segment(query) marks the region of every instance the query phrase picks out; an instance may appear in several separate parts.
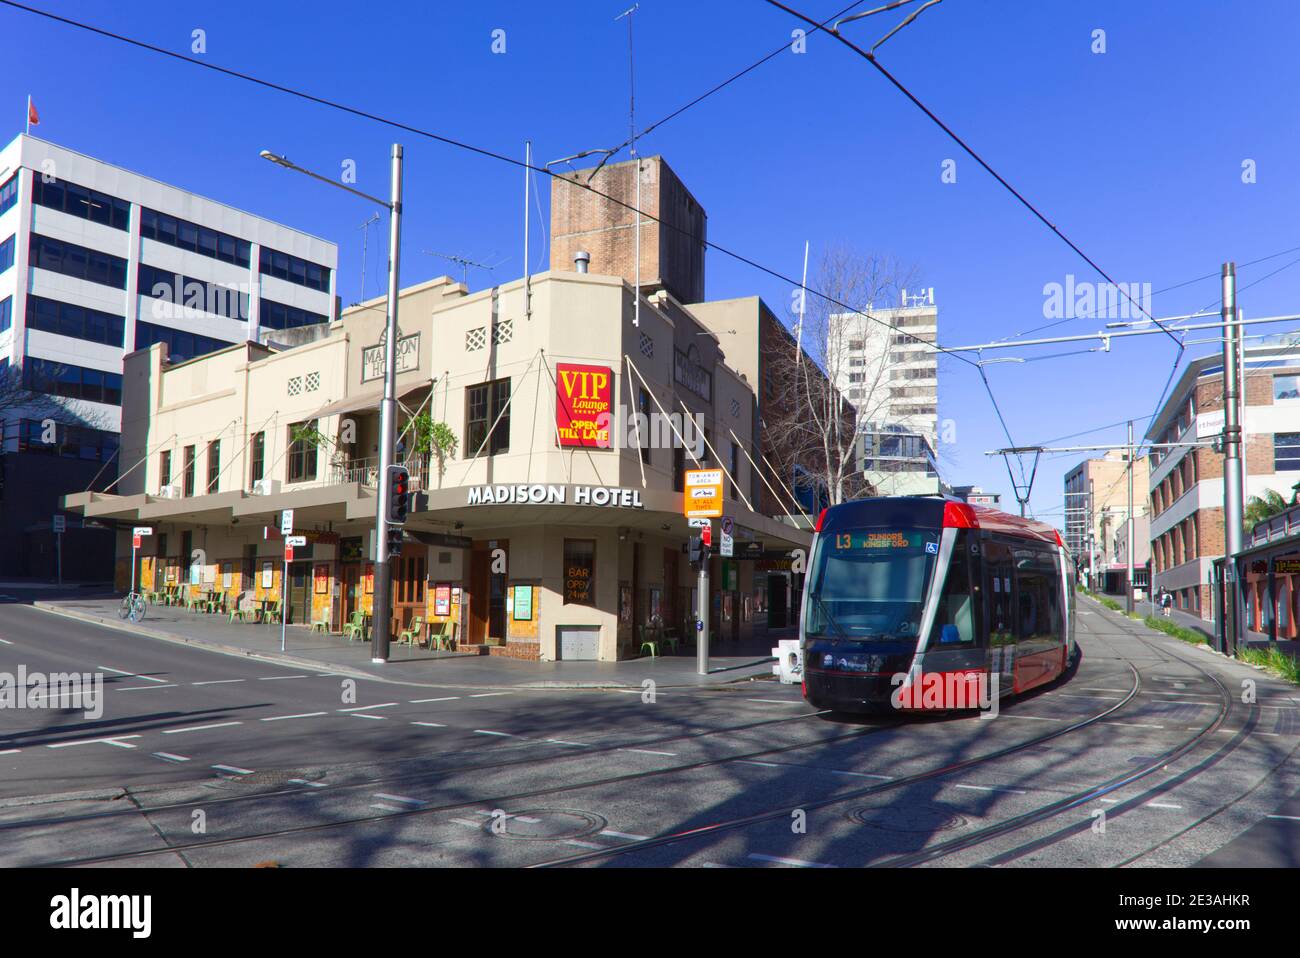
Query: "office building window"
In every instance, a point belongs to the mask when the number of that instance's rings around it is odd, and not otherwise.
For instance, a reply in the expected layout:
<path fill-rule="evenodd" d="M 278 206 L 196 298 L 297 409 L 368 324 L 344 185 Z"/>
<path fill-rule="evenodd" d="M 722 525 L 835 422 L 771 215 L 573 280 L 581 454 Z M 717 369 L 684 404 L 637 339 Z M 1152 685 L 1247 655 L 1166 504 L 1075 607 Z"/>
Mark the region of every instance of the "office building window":
<path fill-rule="evenodd" d="M 251 245 L 248 241 L 149 209 L 141 208 L 141 235 L 146 238 L 244 267 L 250 266 Z"/>
<path fill-rule="evenodd" d="M 142 349 L 160 341 L 167 344 L 169 362 L 179 362 L 226 348 L 234 344 L 226 341 L 138 320 L 136 324 L 135 349 Z"/>
<path fill-rule="evenodd" d="M 170 486 L 172 475 L 171 463 L 172 454 L 170 450 L 165 450 L 159 453 L 160 458 L 159 465 L 159 489 Z"/>
<path fill-rule="evenodd" d="M 510 379 L 507 378 L 466 388 L 466 452 L 471 458 L 482 450 L 483 454 L 492 455 L 509 452 L 510 418 L 507 406 L 510 395 Z"/>
<path fill-rule="evenodd" d="M 0 186 L 0 214 L 2 214 L 14 206 L 17 200 L 18 186 L 19 184 L 17 172 L 2 186 Z"/>
<path fill-rule="evenodd" d="M 119 437 L 116 433 L 63 424 L 55 424 L 52 439 L 44 420 L 23 419 L 19 422 L 18 439 L 18 451 L 45 454 L 94 462 L 108 462 L 117 454 Z"/>
<path fill-rule="evenodd" d="M 330 270 L 323 266 L 262 246 L 259 255 L 259 272 L 302 286 L 324 292 L 328 292 L 330 283 Z"/>
<path fill-rule="evenodd" d="M 122 348 L 124 335 L 124 318 L 85 307 L 61 302 L 29 294 L 27 301 L 27 312 L 26 321 L 29 328 Z"/>
<path fill-rule="evenodd" d="M 201 281 L 143 263 L 138 268 L 138 291 L 140 296 L 153 298 L 235 320 L 247 321 L 249 314 L 249 295 L 235 288 L 221 284 Z"/>
<path fill-rule="evenodd" d="M 193 497 L 195 490 L 196 446 L 190 445 L 183 448 L 183 496 L 188 497 Z"/>
<path fill-rule="evenodd" d="M 29 357 L 23 365 L 23 387 L 36 392 L 121 406 L 122 374 L 111 373 Z"/>
<path fill-rule="evenodd" d="M 109 254 L 32 233 L 30 240 L 30 265 L 36 267 L 120 289 L 126 289 L 126 260 Z"/>
<path fill-rule="evenodd" d="M 1279 433 L 1274 435 L 1275 472 L 1300 470 L 1300 433 Z"/>
<path fill-rule="evenodd" d="M 218 491 L 218 487 L 220 472 L 220 440 L 214 440 L 208 443 L 207 456 L 207 480 L 206 493 L 212 494 Z"/>
<path fill-rule="evenodd" d="M 1275 400 L 1300 399 L 1300 375 L 1292 374 L 1274 375 L 1273 380 Z"/>
<path fill-rule="evenodd" d="M 265 432 L 257 432 L 250 441 L 250 485 L 263 479 L 265 466 Z"/>
<path fill-rule="evenodd" d="M 0 301 L 0 333 L 10 329 L 12 323 L 12 297 L 7 297 L 2 301 Z"/>
<path fill-rule="evenodd" d="M 594 574 L 595 570 L 595 552 L 596 544 L 594 540 L 572 539 L 564 539 L 564 604 L 578 604 L 595 606 Z"/>
<path fill-rule="evenodd" d="M 0 244 L 0 272 L 6 271 L 14 265 L 15 236 L 11 236 Z"/>
<path fill-rule="evenodd" d="M 260 300 L 258 325 L 263 328 L 280 329 L 294 328 L 328 322 L 329 316 L 315 313 L 263 298 Z"/>
<path fill-rule="evenodd" d="M 129 229 L 130 202 L 65 181 L 49 178 L 43 175 L 33 175 L 33 202 L 42 206 L 125 231 Z"/>
<path fill-rule="evenodd" d="M 317 432 L 317 420 L 310 420 L 289 425 L 288 438 L 289 447 L 287 469 L 287 481 L 291 483 L 316 480 L 317 474 L 317 448 L 314 438 Z"/>

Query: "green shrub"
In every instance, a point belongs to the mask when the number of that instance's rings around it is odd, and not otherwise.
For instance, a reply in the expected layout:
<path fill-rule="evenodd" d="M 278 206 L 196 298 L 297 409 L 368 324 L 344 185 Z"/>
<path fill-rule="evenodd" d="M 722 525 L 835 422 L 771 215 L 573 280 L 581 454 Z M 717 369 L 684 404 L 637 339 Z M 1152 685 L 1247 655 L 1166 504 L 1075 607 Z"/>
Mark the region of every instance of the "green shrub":
<path fill-rule="evenodd" d="M 1267 649 L 1245 648 L 1239 649 L 1237 655 L 1238 659 L 1253 665 L 1261 666 L 1292 684 L 1300 684 L 1300 662 L 1275 647 Z"/>
<path fill-rule="evenodd" d="M 1203 634 L 1195 630 L 1181 627 L 1166 619 L 1150 616 L 1146 616 L 1143 621 L 1150 628 L 1192 644 L 1207 644 L 1207 639 Z"/>

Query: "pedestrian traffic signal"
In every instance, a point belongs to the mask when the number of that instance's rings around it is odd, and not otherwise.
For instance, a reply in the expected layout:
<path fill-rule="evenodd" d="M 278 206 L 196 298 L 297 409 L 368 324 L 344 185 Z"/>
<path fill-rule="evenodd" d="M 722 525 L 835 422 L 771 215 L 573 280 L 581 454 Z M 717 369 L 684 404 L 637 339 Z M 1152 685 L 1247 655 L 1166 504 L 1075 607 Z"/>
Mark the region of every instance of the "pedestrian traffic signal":
<path fill-rule="evenodd" d="M 707 544 L 703 542 L 701 536 L 692 536 L 689 541 L 689 560 L 692 564 L 697 566 L 708 560 L 709 548 Z"/>
<path fill-rule="evenodd" d="M 402 550 L 402 546 L 404 535 L 402 526 L 390 524 L 387 527 L 387 551 L 390 556 L 400 556 Z"/>
<path fill-rule="evenodd" d="M 402 525 L 406 520 L 409 506 L 410 488 L 409 472 L 406 467 L 398 465 L 389 465 L 388 470 L 388 487 L 387 522 Z"/>

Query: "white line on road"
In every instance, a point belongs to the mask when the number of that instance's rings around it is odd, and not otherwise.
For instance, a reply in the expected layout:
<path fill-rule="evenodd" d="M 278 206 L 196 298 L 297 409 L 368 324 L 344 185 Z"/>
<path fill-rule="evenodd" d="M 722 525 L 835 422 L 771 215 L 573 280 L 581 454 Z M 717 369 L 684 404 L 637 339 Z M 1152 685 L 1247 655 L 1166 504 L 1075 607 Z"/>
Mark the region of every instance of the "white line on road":
<path fill-rule="evenodd" d="M 176 763 L 189 762 L 190 758 L 166 752 L 154 752 L 152 755 L 165 761 Z"/>
<path fill-rule="evenodd" d="M 408 704 L 422 704 L 454 700 L 458 699 L 460 696 L 448 696 L 450 697 L 431 698 L 415 700 L 410 700 Z"/>
<path fill-rule="evenodd" d="M 431 722 L 413 721 L 409 724 L 426 727 L 432 727 L 441 728 L 446 727 L 444 724 Z"/>
<path fill-rule="evenodd" d="M 0 751 L 0 755 L 9 754 L 14 754 L 19 753 L 22 749 L 14 748 L 16 749 L 11 749 Z"/>
<path fill-rule="evenodd" d="M 565 844 L 590 849 L 601 849 L 606 846 L 574 839 L 564 841 Z"/>
<path fill-rule="evenodd" d="M 143 686 L 131 687 L 115 688 L 115 691 L 133 691 L 171 688 L 178 687 L 174 684 L 163 684 L 161 685 Z"/>
<path fill-rule="evenodd" d="M 415 807 L 422 807 L 429 804 L 422 800 L 384 793 L 374 793 L 374 797 L 383 800 L 395 802 Z"/>
<path fill-rule="evenodd" d="M 676 757 L 677 753 L 665 751 L 659 751 L 635 748 L 621 748 L 620 751 L 654 755 Z"/>
<path fill-rule="evenodd" d="M 14 643 L 12 641 L 4 639 L 0 639 L 0 644 L 9 645 L 13 645 Z"/>
<path fill-rule="evenodd" d="M 1183 806 L 1175 804 L 1151 802 L 1146 803 L 1147 807 L 1166 809 L 1181 810 Z"/>
<path fill-rule="evenodd" d="M 243 724 L 240 720 L 221 723 L 164 730 L 161 734 L 176 734 L 186 732 L 220 728 L 235 726 Z"/>
<path fill-rule="evenodd" d="M 623 839 L 631 841 L 641 841 L 648 840 L 649 836 L 639 835 L 606 829 L 600 832 L 601 835 L 611 837 Z"/>
<path fill-rule="evenodd" d="M 327 783 L 310 781 L 298 778 L 288 780 L 292 784 L 297 784 L 316 788 L 327 787 Z"/>
<path fill-rule="evenodd" d="M 767 855 L 756 853 L 751 853 L 748 857 L 751 859 L 800 867 L 825 868 L 832 868 L 836 866 L 827 864 L 812 862 L 798 859 Z"/>
<path fill-rule="evenodd" d="M 777 768 L 782 767 L 776 763 L 756 761 L 754 760 L 741 760 L 741 764 L 747 764 L 771 768 Z"/>
<path fill-rule="evenodd" d="M 376 720 L 385 720 L 385 716 L 381 716 L 358 712 L 348 713 L 353 717 Z"/>
<path fill-rule="evenodd" d="M 865 773 L 843 770 L 830 770 L 832 774 L 851 776 L 856 777 L 871 778 L 881 780 L 892 780 L 892 776 L 882 775 L 870 773 Z"/>
<path fill-rule="evenodd" d="M 474 729 L 475 734 L 480 734 L 504 737 L 518 737 L 511 733 L 507 733 L 498 731 L 478 729 Z"/>
<path fill-rule="evenodd" d="M 337 711 L 346 713 L 366 711 L 376 709 L 395 706 L 398 703 L 392 702 L 379 704 L 360 706 L 338 709 Z"/>
<path fill-rule="evenodd" d="M 138 733 L 107 738 L 102 738 L 50 744 L 45 747 L 55 749 L 90 744 L 108 744 L 119 748 L 132 749 L 138 747 L 121 740 L 139 738 Z"/>
<path fill-rule="evenodd" d="M 303 674 L 295 674 L 297 675 L 281 676 L 259 677 L 258 681 L 271 681 L 280 680 L 301 679 L 311 677 Z"/>
<path fill-rule="evenodd" d="M 801 701 L 773 700 L 767 699 L 749 698 L 744 701 L 791 706 L 802 706 L 806 704 Z"/>
<path fill-rule="evenodd" d="M 971 785 L 965 784 L 957 784 L 953 787 L 960 789 L 973 790 L 985 792 L 996 792 L 1016 794 L 1027 794 L 1024 790 L 1009 788 Z"/>
<path fill-rule="evenodd" d="M 489 697 L 513 694 L 512 692 L 502 691 L 500 692 L 490 692 L 473 694 L 469 696 L 474 698 L 483 697 Z"/>
<path fill-rule="evenodd" d="M 260 719 L 260 721 L 265 722 L 323 716 L 329 713 L 322 711 L 269 717 Z"/>
<path fill-rule="evenodd" d="M 101 670 L 115 673 L 157 683 L 163 683 L 165 680 L 126 671 L 120 670 L 105 666 L 100 665 L 96 667 Z"/>
<path fill-rule="evenodd" d="M 227 679 L 225 680 L 212 680 L 190 683 L 194 686 L 202 686 L 220 684 L 241 683 L 247 680 L 243 679 Z"/>
<path fill-rule="evenodd" d="M 458 818 L 453 818 L 448 820 L 453 823 L 469 827 L 478 830 L 481 828 L 480 823 L 469 820 Z"/>
<path fill-rule="evenodd" d="M 1279 820 L 1300 821 L 1300 816 L 1296 816 L 1276 814 L 1271 814 L 1266 816 L 1266 818 Z"/>
<path fill-rule="evenodd" d="M 241 775 L 253 774 L 253 770 L 237 767 L 219 764 L 213 764 L 211 768 Z"/>
<path fill-rule="evenodd" d="M 563 740 L 547 739 L 546 742 L 553 744 L 575 747 L 593 747 L 590 743 L 575 742 Z"/>
<path fill-rule="evenodd" d="M 1140 728 L 1149 729 L 1164 729 L 1164 725 L 1134 723 L 1115 721 L 1103 721 L 1102 724 Z"/>

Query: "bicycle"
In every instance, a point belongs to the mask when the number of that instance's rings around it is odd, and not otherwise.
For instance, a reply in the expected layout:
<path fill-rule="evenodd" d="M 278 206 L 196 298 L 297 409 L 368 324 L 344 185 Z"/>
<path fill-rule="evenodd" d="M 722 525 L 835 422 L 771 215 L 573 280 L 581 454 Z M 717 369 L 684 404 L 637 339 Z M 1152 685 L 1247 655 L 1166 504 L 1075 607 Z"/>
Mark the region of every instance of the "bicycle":
<path fill-rule="evenodd" d="M 145 617 L 146 605 L 143 595 L 137 592 L 131 592 L 124 596 L 118 610 L 119 618 L 124 620 L 129 619 L 133 622 L 137 622 Z"/>

